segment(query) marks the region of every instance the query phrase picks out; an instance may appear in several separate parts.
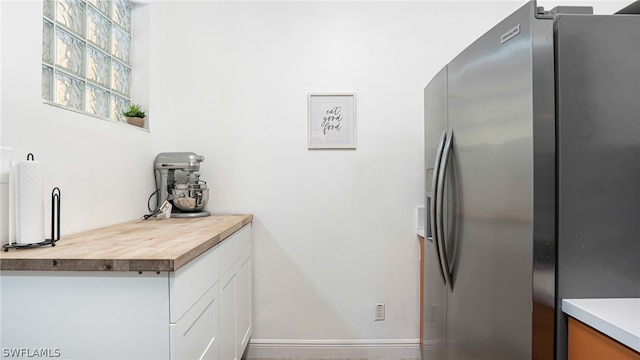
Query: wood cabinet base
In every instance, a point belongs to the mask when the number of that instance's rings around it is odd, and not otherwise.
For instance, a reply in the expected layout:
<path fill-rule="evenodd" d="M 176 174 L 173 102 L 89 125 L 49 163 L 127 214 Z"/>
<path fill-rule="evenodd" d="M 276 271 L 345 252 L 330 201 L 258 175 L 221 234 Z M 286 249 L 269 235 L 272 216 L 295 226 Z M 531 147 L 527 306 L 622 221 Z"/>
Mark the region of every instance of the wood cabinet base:
<path fill-rule="evenodd" d="M 637 352 L 625 346 L 585 324 L 573 318 L 569 317 L 568 356 L 568 360 L 640 360 L 640 353 Z"/>

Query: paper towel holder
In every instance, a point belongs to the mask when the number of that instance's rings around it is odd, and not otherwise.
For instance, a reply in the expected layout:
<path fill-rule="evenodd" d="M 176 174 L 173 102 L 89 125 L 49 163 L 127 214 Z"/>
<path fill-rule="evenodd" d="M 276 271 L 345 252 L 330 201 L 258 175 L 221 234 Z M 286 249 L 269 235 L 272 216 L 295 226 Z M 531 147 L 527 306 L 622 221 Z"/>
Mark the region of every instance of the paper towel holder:
<path fill-rule="evenodd" d="M 54 187 L 52 191 L 51 200 L 51 239 L 46 239 L 42 242 L 26 244 L 11 243 L 3 245 L 4 252 L 8 252 L 10 248 L 15 248 L 19 249 L 44 246 L 50 245 L 54 248 L 56 241 L 60 240 L 60 212 L 61 192 L 58 187 Z"/>
<path fill-rule="evenodd" d="M 56 241 L 60 240 L 60 214 L 61 192 L 58 187 L 54 187 L 51 196 L 51 238 L 43 240 L 42 242 L 26 244 L 10 243 L 3 245 L 4 252 L 8 252 L 10 248 L 15 248 L 19 249 L 44 246 L 48 245 L 55 246 Z M 34 161 L 34 155 L 30 152 L 27 156 L 27 160 Z"/>

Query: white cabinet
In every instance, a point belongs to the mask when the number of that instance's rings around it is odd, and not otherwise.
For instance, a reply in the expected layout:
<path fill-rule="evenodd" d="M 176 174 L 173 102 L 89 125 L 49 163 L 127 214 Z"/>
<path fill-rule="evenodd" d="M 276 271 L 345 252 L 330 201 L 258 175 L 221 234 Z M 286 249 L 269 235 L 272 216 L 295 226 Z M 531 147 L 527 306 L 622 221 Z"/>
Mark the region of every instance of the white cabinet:
<path fill-rule="evenodd" d="M 217 358 L 219 344 L 218 329 L 218 285 L 216 282 L 205 294 L 184 316 L 175 323 L 170 324 L 171 359 L 194 359 L 213 360 Z"/>
<path fill-rule="evenodd" d="M 187 264 L 169 275 L 169 291 L 170 303 L 169 320 L 171 359 L 181 360 L 192 359 L 214 359 L 219 346 L 219 324 L 218 320 L 219 304 L 218 279 L 218 246 L 216 245 Z M 232 236 L 226 240 L 234 241 Z"/>
<path fill-rule="evenodd" d="M 0 348 L 7 349 L 7 357 L 39 358 L 35 353 L 41 349 L 59 359 L 170 359 L 168 274 L 152 272 L 98 272 L 18 271 L 4 271 L 0 272 Z"/>
<path fill-rule="evenodd" d="M 249 246 L 240 260 L 237 275 L 238 282 L 236 302 L 237 324 L 237 342 L 238 352 L 241 356 L 248 344 L 252 331 L 252 279 L 251 275 L 252 271 L 252 258 L 251 253 L 253 247 Z"/>
<path fill-rule="evenodd" d="M 220 360 L 239 360 L 239 356 L 237 353 L 236 341 L 237 325 L 237 304 L 236 300 L 237 286 L 237 277 L 233 267 L 222 276 L 220 280 L 220 328 L 224 330 L 221 331 L 220 352 Z"/>
<path fill-rule="evenodd" d="M 177 322 L 213 285 L 217 283 L 219 276 L 219 245 L 217 245 L 206 251 L 190 262 L 186 264 L 174 272 L 169 272 L 170 319 L 171 324 Z M 225 241 L 234 241 L 234 236 L 228 237 Z"/>
<path fill-rule="evenodd" d="M 61 359 L 88 359 L 97 357 L 115 359 L 186 359 L 203 360 L 240 359 L 251 333 L 251 224 L 248 224 L 174 272 L 42 271 L 2 271 L 0 278 L 0 348 L 20 354 L 21 349 L 43 349 Z"/>
<path fill-rule="evenodd" d="M 220 290 L 220 360 L 240 360 L 248 344 L 251 333 L 252 304 L 251 281 L 251 234 L 246 227 L 236 233 L 237 237 L 236 241 L 220 248 L 220 252 L 228 259 L 237 259 L 232 263 L 226 263 L 220 268 L 226 268 L 220 278 L 219 284 Z"/>

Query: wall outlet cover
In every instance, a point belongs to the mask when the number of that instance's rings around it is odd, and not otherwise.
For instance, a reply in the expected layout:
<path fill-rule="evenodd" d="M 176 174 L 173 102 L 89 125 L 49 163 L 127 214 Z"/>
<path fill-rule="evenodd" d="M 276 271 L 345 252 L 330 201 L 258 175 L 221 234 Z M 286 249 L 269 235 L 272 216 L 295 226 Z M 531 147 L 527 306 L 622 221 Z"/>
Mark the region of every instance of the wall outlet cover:
<path fill-rule="evenodd" d="M 385 320 L 385 304 L 383 303 L 376 303 L 374 304 L 375 310 L 374 317 L 374 321 L 380 321 Z"/>

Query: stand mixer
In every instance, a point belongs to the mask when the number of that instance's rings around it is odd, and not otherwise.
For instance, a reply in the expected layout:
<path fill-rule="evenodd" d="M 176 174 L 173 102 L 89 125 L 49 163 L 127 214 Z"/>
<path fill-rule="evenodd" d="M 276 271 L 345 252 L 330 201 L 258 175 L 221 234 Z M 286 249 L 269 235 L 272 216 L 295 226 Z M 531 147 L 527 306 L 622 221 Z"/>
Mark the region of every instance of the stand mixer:
<path fill-rule="evenodd" d="M 154 171 L 159 172 L 160 176 L 160 182 L 158 190 L 158 210 L 165 200 L 170 202 L 172 205 L 171 217 L 193 218 L 209 216 L 210 212 L 204 209 L 208 201 L 209 195 L 209 191 L 205 182 L 199 179 L 199 172 L 200 164 L 205 158 L 192 152 L 165 152 L 157 155 L 154 164 Z"/>

